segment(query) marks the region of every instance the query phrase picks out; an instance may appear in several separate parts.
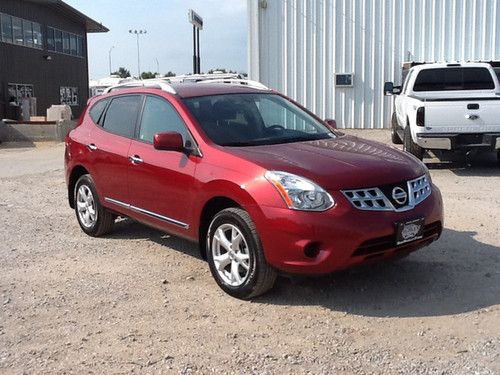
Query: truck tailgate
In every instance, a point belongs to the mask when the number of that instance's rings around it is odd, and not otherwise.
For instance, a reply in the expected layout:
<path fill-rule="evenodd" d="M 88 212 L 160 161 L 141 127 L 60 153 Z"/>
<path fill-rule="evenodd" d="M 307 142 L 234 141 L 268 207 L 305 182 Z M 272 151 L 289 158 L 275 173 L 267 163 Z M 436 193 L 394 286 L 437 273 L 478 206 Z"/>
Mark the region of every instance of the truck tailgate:
<path fill-rule="evenodd" d="M 473 133 L 500 132 L 500 100 L 496 99 L 488 100 L 480 99 L 482 100 L 466 99 L 462 101 L 448 100 L 425 101 L 425 123 L 426 133 Z"/>

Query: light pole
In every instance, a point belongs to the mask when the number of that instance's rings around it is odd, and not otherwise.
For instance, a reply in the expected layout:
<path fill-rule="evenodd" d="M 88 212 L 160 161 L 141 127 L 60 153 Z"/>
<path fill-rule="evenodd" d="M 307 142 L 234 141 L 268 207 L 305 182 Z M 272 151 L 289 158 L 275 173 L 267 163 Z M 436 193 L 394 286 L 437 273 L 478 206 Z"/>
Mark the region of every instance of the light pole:
<path fill-rule="evenodd" d="M 112 70 L 111 55 L 112 50 L 116 47 L 114 46 L 112 46 L 109 50 L 109 67 L 110 77 L 112 74 Z"/>
<path fill-rule="evenodd" d="M 157 69 L 156 73 L 159 75 L 160 75 L 159 64 L 159 62 L 157 58 L 155 58 L 155 62 L 156 62 Z"/>
<path fill-rule="evenodd" d="M 138 70 L 138 79 L 142 78 L 141 77 L 140 68 L 140 52 L 139 39 L 139 35 L 146 34 L 147 34 L 147 31 L 145 30 L 129 30 L 130 35 L 131 34 L 135 34 L 136 35 L 137 43 L 137 52 Z"/>

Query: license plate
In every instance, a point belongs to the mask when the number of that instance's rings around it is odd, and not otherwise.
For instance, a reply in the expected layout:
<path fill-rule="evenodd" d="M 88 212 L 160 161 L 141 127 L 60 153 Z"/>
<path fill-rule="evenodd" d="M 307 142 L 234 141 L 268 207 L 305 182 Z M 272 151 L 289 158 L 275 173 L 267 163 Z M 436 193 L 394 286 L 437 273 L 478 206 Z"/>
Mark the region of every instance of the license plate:
<path fill-rule="evenodd" d="M 397 222 L 395 223 L 396 227 L 396 244 L 398 245 L 420 239 L 423 237 L 424 222 L 424 218 L 417 218 L 419 219 L 414 219 L 407 221 Z"/>

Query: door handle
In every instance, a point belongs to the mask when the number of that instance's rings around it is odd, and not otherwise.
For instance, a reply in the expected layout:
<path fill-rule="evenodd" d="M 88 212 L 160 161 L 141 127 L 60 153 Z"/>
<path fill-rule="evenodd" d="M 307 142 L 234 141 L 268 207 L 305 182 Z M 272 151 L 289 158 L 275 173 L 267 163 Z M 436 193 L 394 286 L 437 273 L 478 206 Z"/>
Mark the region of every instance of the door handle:
<path fill-rule="evenodd" d="M 143 160 L 139 157 L 141 156 L 135 155 L 131 156 L 130 155 L 128 159 L 134 164 L 139 164 L 143 163 Z"/>
<path fill-rule="evenodd" d="M 87 148 L 91 151 L 93 151 L 97 150 L 97 146 L 93 143 L 92 143 L 88 145 L 87 144 Z"/>

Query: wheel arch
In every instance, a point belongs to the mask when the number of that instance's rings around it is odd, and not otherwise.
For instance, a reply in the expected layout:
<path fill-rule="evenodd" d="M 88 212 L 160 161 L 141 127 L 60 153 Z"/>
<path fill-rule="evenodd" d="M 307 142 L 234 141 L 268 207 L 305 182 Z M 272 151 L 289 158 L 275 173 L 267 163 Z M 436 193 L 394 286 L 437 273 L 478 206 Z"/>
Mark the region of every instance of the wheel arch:
<path fill-rule="evenodd" d="M 235 200 L 226 196 L 219 195 L 211 198 L 205 203 L 201 211 L 199 222 L 199 231 L 198 238 L 199 242 L 200 254 L 203 259 L 206 259 L 206 243 L 205 238 L 208 231 L 208 228 L 213 217 L 219 212 L 224 209 L 233 207 L 242 208 L 242 205 Z"/>
<path fill-rule="evenodd" d="M 81 165 L 76 165 L 71 171 L 68 182 L 68 198 L 69 204 L 71 208 L 74 208 L 74 190 L 76 183 L 81 176 L 89 173 L 87 169 Z"/>

